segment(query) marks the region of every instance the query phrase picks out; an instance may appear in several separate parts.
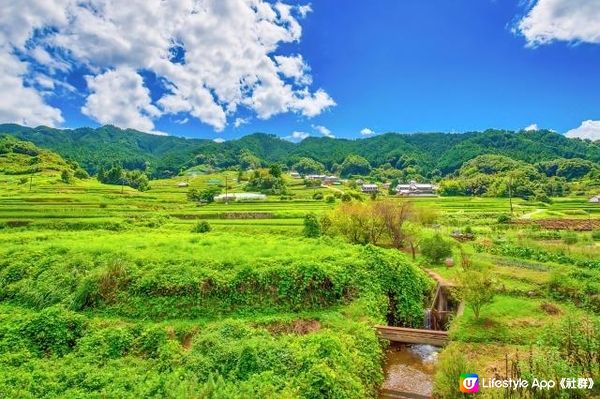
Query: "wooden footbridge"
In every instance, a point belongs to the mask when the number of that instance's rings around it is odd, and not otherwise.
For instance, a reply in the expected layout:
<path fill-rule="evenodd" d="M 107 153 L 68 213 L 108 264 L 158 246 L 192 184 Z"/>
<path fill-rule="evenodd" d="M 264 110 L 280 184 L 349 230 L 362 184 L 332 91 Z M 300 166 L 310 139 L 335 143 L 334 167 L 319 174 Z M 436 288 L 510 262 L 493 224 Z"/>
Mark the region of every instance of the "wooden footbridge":
<path fill-rule="evenodd" d="M 423 329 L 416 329 L 379 325 L 375 326 L 377 334 L 383 339 L 393 342 L 412 344 L 426 344 L 436 346 L 445 346 L 448 342 L 448 332 L 446 331 L 427 330 Z"/>

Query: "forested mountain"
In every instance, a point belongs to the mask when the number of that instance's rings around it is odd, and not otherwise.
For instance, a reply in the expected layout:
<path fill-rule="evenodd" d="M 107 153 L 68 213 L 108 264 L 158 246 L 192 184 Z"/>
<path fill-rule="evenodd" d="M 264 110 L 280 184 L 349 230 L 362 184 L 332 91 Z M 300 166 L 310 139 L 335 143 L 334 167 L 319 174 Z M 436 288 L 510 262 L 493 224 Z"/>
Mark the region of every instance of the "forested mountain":
<path fill-rule="evenodd" d="M 250 162 L 267 164 L 277 162 L 291 166 L 304 156 L 321 162 L 328 170 L 337 169 L 348 155 L 355 154 L 366 158 L 373 167 L 383 166 L 400 169 L 410 166 L 417 169 L 424 175 L 445 175 L 457 172 L 464 163 L 480 155 L 501 155 L 527 163 L 576 158 L 600 163 L 600 143 L 568 138 L 548 130 L 515 132 L 500 130 L 492 130 L 459 134 L 439 133 L 398 134 L 388 133 L 369 138 L 354 140 L 310 137 L 297 144 L 284 140 L 274 135 L 257 133 L 222 143 L 216 143 L 211 140 L 149 135 L 135 130 L 124 130 L 111 126 L 104 126 L 99 128 L 55 129 L 46 127 L 30 128 L 17 125 L 0 125 L 0 135 L 9 134 L 57 152 L 66 158 L 76 161 L 90 172 L 95 173 L 99 167 L 120 164 L 125 168 L 146 170 L 154 177 L 176 174 L 182 169 L 199 164 L 207 164 L 217 167 L 230 167 Z"/>

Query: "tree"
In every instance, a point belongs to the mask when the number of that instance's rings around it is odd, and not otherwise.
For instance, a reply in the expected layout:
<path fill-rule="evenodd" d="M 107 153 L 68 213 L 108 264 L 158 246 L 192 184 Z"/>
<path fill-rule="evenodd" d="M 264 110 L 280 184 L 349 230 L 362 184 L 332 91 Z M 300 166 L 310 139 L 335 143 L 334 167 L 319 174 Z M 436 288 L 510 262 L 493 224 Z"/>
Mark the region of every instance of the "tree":
<path fill-rule="evenodd" d="M 201 202 L 210 203 L 214 202 L 215 195 L 216 197 L 221 191 L 220 187 L 213 186 L 200 190 L 193 188 L 189 190 L 187 194 L 188 200 L 193 201 Z"/>
<path fill-rule="evenodd" d="M 73 174 L 70 170 L 66 169 L 64 169 L 61 173 L 61 181 L 65 183 L 69 184 L 73 182 Z"/>
<path fill-rule="evenodd" d="M 349 154 L 345 159 L 341 166 L 341 176 L 346 177 L 353 175 L 368 175 L 371 170 L 371 166 L 368 160 L 363 157 L 353 154 Z"/>
<path fill-rule="evenodd" d="M 436 233 L 434 236 L 423 239 L 420 244 L 421 249 L 421 253 L 433 263 L 440 263 L 443 259 L 452 255 L 452 250 L 450 242 L 443 239 L 439 233 Z"/>
<path fill-rule="evenodd" d="M 304 228 L 303 233 L 305 237 L 313 238 L 321 236 L 321 225 L 317 216 L 313 213 L 308 213 L 304 218 Z"/>
<path fill-rule="evenodd" d="M 476 320 L 479 320 L 481 308 L 486 305 L 492 303 L 495 295 L 494 281 L 490 276 L 483 272 L 479 271 L 468 270 L 460 274 L 459 279 L 459 292 L 460 296 L 472 310 Z"/>
<path fill-rule="evenodd" d="M 298 160 L 291 168 L 302 175 L 313 174 L 322 174 L 325 170 L 324 166 L 319 162 L 307 157 L 303 157 Z"/>
<path fill-rule="evenodd" d="M 239 158 L 239 164 L 242 169 L 256 169 L 260 167 L 262 162 L 259 158 L 250 151 L 244 148 L 240 153 Z"/>
<path fill-rule="evenodd" d="M 281 178 L 282 174 L 282 169 L 280 164 L 274 163 L 276 164 L 271 164 L 269 167 L 269 173 L 273 176 L 277 178 Z"/>
<path fill-rule="evenodd" d="M 381 217 L 385 226 L 387 235 L 388 236 L 393 247 L 399 249 L 403 247 L 405 243 L 405 231 L 403 228 L 404 224 L 412 215 L 412 211 L 413 209 L 411 203 L 407 201 L 391 201 L 386 201 L 377 202 L 373 205 L 376 209 L 377 214 Z"/>
<path fill-rule="evenodd" d="M 194 226 L 192 230 L 193 233 L 206 233 L 211 231 L 213 229 L 207 221 L 201 221 Z"/>

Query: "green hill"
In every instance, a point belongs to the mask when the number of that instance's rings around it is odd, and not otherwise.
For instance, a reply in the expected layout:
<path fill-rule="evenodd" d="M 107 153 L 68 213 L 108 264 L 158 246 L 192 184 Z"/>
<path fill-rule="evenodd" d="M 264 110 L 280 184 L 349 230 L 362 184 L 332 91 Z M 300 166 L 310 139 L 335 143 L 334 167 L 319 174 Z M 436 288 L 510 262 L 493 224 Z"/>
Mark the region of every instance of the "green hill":
<path fill-rule="evenodd" d="M 46 172 L 59 172 L 65 170 L 69 170 L 73 171 L 77 169 L 76 164 L 66 162 L 61 156 L 53 152 L 39 148 L 32 143 L 18 140 L 9 136 L 7 137 L 0 137 L 0 173 L 13 175 Z"/>
<path fill-rule="evenodd" d="M 12 124 L 0 125 L 0 135 L 9 134 L 57 152 L 67 159 L 75 160 L 91 173 L 95 173 L 100 165 L 109 166 L 115 163 L 121 164 L 124 168 L 145 170 L 153 177 L 171 176 L 188 167 L 204 164 L 219 168 L 239 165 L 248 154 L 256 156 L 263 163 L 281 162 L 291 166 L 302 157 L 310 157 L 322 163 L 330 170 L 336 165 L 340 165 L 349 154 L 357 154 L 367 159 L 373 168 L 384 165 L 400 169 L 409 165 L 417 168 L 425 175 L 454 173 L 466 162 L 480 155 L 500 155 L 528 163 L 575 158 L 600 163 L 600 142 L 567 138 L 557 133 L 545 130 L 528 132 L 522 131 L 489 130 L 482 132 L 470 132 L 462 134 L 438 133 L 425 133 L 407 134 L 389 133 L 357 140 L 310 137 L 297 144 L 284 140 L 274 135 L 257 133 L 219 144 L 211 140 L 151 135 L 130 129 L 124 130 L 109 125 L 98 128 L 56 129 L 45 127 L 30 128 Z"/>

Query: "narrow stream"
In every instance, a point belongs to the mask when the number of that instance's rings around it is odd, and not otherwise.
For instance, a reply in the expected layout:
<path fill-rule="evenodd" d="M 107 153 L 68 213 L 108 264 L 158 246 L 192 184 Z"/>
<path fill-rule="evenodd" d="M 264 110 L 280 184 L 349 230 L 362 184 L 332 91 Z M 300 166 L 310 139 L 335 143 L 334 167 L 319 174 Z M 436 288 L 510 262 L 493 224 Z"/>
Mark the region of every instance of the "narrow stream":
<path fill-rule="evenodd" d="M 392 342 L 386 354 L 386 361 L 384 366 L 385 380 L 381 387 L 382 398 L 386 390 L 391 391 L 411 393 L 431 398 L 433 385 L 433 380 L 438 354 L 442 349 L 436 346 L 421 344 L 404 344 Z M 438 286 L 432 304 L 424 313 L 423 329 L 434 330 L 443 330 L 447 329 L 448 314 L 455 311 L 457 304 L 448 297 L 445 287 Z"/>
<path fill-rule="evenodd" d="M 414 345 L 392 344 L 388 350 L 386 362 L 384 368 L 385 376 L 385 380 L 382 386 L 383 389 L 395 390 L 414 393 L 426 396 L 432 396 L 433 377 L 438 353 L 442 349 L 429 345 Z"/>

